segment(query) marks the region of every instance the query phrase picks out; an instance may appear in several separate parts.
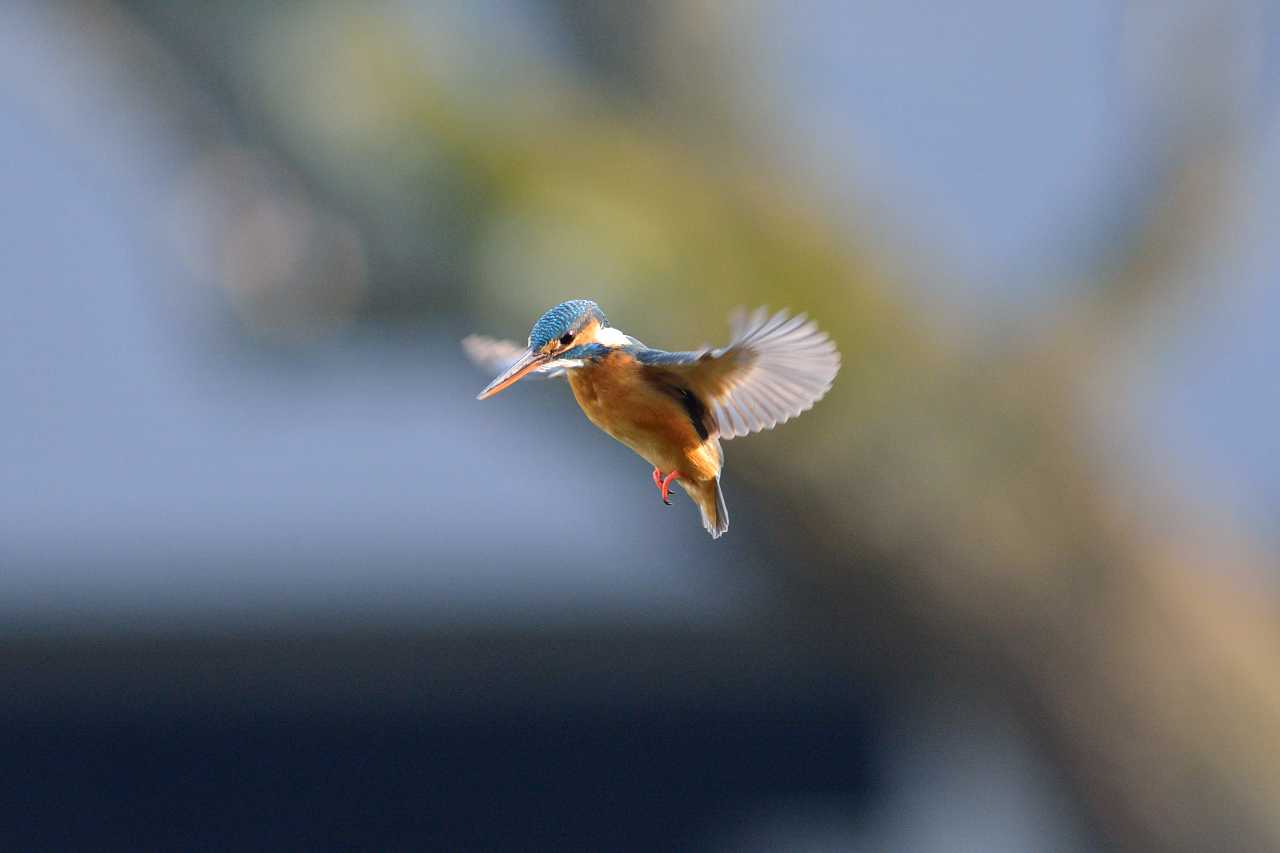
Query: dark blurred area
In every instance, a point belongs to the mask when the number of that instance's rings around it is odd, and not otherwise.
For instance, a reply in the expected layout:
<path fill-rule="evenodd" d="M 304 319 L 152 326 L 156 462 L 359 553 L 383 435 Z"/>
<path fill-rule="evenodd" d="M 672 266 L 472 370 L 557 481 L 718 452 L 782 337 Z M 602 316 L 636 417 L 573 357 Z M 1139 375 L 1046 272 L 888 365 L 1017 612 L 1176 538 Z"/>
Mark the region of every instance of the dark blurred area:
<path fill-rule="evenodd" d="M 1280 851 L 1280 519 L 1279 248 L 1270 231 L 1280 212 L 1280 12 L 1263 0 L 1069 3 L 641 3 L 532 0 L 214 3 L 13 2 L 0 11 L 0 228 L 7 281 L 0 309 L 0 717 L 0 850 L 379 849 L 1005 851 Z M 466 362 L 457 343 L 471 331 L 520 340 L 543 309 L 576 296 L 594 298 L 625 331 L 664 349 L 725 342 L 729 309 L 764 304 L 808 311 L 839 343 L 845 364 L 830 396 L 793 424 L 725 445 L 733 530 L 713 543 L 687 501 L 661 506 L 643 462 L 586 423 L 563 383 L 526 383 L 484 405 L 473 398 L 489 377 Z"/>

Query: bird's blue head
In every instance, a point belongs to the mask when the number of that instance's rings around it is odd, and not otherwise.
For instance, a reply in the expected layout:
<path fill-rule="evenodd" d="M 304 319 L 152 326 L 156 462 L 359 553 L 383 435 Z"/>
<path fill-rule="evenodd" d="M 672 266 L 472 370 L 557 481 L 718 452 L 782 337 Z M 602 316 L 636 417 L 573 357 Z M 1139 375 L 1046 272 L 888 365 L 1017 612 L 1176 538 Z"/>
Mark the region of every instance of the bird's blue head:
<path fill-rule="evenodd" d="M 594 301 L 583 299 L 565 301 L 545 312 L 532 327 L 529 338 L 529 347 L 533 352 L 554 351 L 558 346 L 566 348 L 573 345 L 581 334 L 588 326 L 607 327 L 608 323 L 604 313 Z"/>
<path fill-rule="evenodd" d="M 532 327 L 526 352 L 509 368 L 480 393 L 479 399 L 485 399 L 498 393 L 533 372 L 549 365 L 563 357 L 562 365 L 580 357 L 583 348 L 596 342 L 602 330 L 608 329 L 608 321 L 599 306 L 591 300 L 577 299 L 562 303 L 545 312 Z"/>

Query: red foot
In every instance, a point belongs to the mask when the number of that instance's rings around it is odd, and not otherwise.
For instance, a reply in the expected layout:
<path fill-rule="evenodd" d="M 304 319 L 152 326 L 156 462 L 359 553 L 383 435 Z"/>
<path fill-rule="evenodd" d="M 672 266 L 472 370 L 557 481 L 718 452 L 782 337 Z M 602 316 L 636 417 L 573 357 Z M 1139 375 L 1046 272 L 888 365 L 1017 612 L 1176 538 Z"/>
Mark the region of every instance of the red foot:
<path fill-rule="evenodd" d="M 661 489 L 663 476 L 661 471 L 656 466 L 652 472 L 652 476 L 655 487 Z"/>
<path fill-rule="evenodd" d="M 669 493 L 671 485 L 675 480 L 681 477 L 679 471 L 671 471 L 663 480 L 660 485 L 664 504 L 670 506 Z"/>

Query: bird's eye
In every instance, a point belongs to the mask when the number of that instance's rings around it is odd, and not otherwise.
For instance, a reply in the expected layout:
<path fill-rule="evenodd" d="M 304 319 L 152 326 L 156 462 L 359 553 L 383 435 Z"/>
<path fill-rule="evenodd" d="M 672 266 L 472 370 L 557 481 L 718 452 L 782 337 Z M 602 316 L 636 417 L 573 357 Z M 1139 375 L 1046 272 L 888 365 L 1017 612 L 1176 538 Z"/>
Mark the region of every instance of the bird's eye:
<path fill-rule="evenodd" d="M 573 342 L 574 336 L 572 333 L 567 333 L 559 339 L 559 343 L 563 346 L 569 346 Z"/>

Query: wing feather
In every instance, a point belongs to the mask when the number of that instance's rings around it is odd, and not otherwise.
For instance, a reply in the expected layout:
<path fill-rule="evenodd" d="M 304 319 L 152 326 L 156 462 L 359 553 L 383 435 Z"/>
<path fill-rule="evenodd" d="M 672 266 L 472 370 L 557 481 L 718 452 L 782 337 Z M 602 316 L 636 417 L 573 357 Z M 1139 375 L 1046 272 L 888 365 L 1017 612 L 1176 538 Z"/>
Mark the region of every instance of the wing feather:
<path fill-rule="evenodd" d="M 735 311 L 730 320 L 732 339 L 729 345 L 721 349 L 671 353 L 650 350 L 637 354 L 638 359 L 699 396 L 713 415 L 721 438 L 728 439 L 776 427 L 810 408 L 828 392 L 841 365 L 840 355 L 833 341 L 804 314 L 791 315 L 784 310 L 771 314 L 763 307 L 749 314 Z"/>

